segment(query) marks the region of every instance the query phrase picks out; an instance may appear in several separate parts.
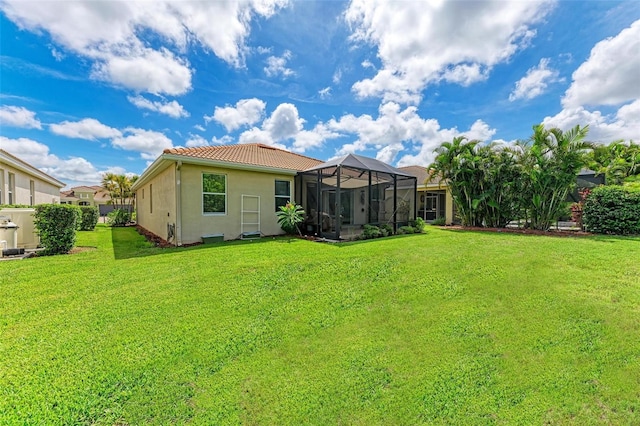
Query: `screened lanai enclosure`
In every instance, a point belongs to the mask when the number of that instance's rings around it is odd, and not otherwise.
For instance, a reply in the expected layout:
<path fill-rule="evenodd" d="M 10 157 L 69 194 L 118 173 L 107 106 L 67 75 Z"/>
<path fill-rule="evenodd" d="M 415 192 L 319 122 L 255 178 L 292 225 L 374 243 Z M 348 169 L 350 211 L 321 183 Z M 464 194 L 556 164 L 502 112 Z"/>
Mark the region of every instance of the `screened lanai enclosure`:
<path fill-rule="evenodd" d="M 336 240 L 354 238 L 361 233 L 365 224 L 377 225 L 390 224 L 396 232 L 398 227 L 407 224 L 411 220 L 415 219 L 417 182 L 415 177 L 378 160 L 353 154 L 329 161 L 299 173 L 296 178 L 296 190 L 295 199 L 299 200 L 307 215 L 301 229 L 308 234 Z"/>

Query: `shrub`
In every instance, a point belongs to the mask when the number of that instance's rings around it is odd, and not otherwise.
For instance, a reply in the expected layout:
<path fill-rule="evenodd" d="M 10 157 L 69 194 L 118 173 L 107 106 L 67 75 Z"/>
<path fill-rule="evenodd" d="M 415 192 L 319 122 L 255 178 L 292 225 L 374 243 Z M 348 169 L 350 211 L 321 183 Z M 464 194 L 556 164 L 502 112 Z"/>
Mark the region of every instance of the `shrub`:
<path fill-rule="evenodd" d="M 81 212 L 78 206 L 69 205 L 43 204 L 35 206 L 34 220 L 34 224 L 39 234 L 41 243 L 44 247 L 42 254 L 47 255 L 63 254 L 67 253 L 73 248 L 76 238 L 76 231 L 81 218 Z"/>
<path fill-rule="evenodd" d="M 401 226 L 398 230 L 398 234 L 411 234 L 415 233 L 415 229 L 411 226 Z"/>
<path fill-rule="evenodd" d="M 444 217 L 440 217 L 431 222 L 431 225 L 438 226 L 444 226 L 446 223 L 446 218 Z"/>
<path fill-rule="evenodd" d="M 125 226 L 129 222 L 130 218 L 129 211 L 122 209 L 115 209 L 107 214 L 107 224 L 113 227 Z"/>
<path fill-rule="evenodd" d="M 381 231 L 379 227 L 373 225 L 365 224 L 363 227 L 364 230 L 362 234 L 364 240 L 365 239 L 369 239 L 381 237 L 382 235 Z"/>
<path fill-rule="evenodd" d="M 279 211 L 276 214 L 278 218 L 278 222 L 282 229 L 288 234 L 297 234 L 302 235 L 298 225 L 304 221 L 305 212 L 301 206 L 291 202 L 288 202 L 285 206 L 281 206 Z"/>
<path fill-rule="evenodd" d="M 80 207 L 81 213 L 81 222 L 78 230 L 86 231 L 90 231 L 94 230 L 98 221 L 99 215 L 97 207 L 82 206 Z"/>
<path fill-rule="evenodd" d="M 389 223 L 385 223 L 385 224 L 380 225 L 380 229 L 386 231 L 387 235 L 393 235 L 394 231 L 393 232 L 393 228 Z"/>
<path fill-rule="evenodd" d="M 584 203 L 583 212 L 583 223 L 587 229 L 592 232 L 606 234 L 640 234 L 640 191 L 618 186 L 602 186 L 594 189 L 587 197 Z"/>
<path fill-rule="evenodd" d="M 422 218 L 418 217 L 415 221 L 414 227 L 416 231 L 416 233 L 422 233 L 424 232 L 426 228 L 426 224 Z"/>

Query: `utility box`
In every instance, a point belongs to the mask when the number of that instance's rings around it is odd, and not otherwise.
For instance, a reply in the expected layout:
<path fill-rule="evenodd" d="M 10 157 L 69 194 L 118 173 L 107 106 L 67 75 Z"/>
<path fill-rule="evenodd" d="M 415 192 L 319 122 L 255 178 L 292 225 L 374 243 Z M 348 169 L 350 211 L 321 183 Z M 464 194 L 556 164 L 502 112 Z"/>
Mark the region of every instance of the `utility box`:
<path fill-rule="evenodd" d="M 221 234 L 214 234 L 202 235 L 202 241 L 204 244 L 208 244 L 222 242 L 224 241 L 224 234 L 219 233 Z"/>

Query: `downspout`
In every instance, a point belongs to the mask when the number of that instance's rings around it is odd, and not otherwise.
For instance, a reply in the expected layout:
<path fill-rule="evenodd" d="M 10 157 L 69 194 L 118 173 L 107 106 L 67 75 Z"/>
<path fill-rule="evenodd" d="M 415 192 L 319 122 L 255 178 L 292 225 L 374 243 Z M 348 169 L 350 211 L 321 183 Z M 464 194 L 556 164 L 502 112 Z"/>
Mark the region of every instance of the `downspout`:
<path fill-rule="evenodd" d="M 417 202 L 418 204 L 417 198 L 418 194 L 417 189 L 417 178 L 414 178 L 414 214 L 413 219 L 416 220 L 417 218 Z"/>
<path fill-rule="evenodd" d="M 336 200 L 335 213 L 336 227 L 335 225 L 336 231 L 336 240 L 340 239 L 341 224 L 342 220 L 341 215 L 341 190 L 340 186 L 341 176 L 341 167 L 343 166 L 338 165 L 337 172 L 337 183 Z"/>
<path fill-rule="evenodd" d="M 368 195 L 367 216 L 367 223 L 371 225 L 372 209 L 372 173 L 370 169 L 368 172 Z M 379 219 L 378 222 L 380 222 Z"/>
<path fill-rule="evenodd" d="M 181 173 L 182 161 L 176 161 L 176 221 L 175 238 L 176 246 L 182 246 L 181 225 L 181 216 L 182 218 L 181 209 Z"/>
<path fill-rule="evenodd" d="M 393 174 L 393 189 L 394 187 L 393 194 L 393 226 L 394 234 L 398 233 L 397 232 L 397 175 Z"/>

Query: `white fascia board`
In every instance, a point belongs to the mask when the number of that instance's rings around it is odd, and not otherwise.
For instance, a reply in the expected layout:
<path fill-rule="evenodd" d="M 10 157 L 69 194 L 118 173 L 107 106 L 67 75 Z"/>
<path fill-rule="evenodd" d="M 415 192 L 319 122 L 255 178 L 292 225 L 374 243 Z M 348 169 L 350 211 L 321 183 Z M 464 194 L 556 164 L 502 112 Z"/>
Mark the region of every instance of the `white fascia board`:
<path fill-rule="evenodd" d="M 297 170 L 279 168 L 255 165 L 252 165 L 215 160 L 190 157 L 172 154 L 164 154 L 159 157 L 147 168 L 136 182 L 132 186 L 132 190 L 135 191 L 171 164 L 178 162 L 185 164 L 198 165 L 212 167 L 260 172 L 273 173 L 295 176 L 298 172 Z"/>
<path fill-rule="evenodd" d="M 52 177 L 38 169 L 9 154 L 6 156 L 4 152 L 0 152 L 0 158 L 2 162 L 10 166 L 27 174 L 38 178 L 50 184 L 59 188 L 62 188 L 66 186 L 66 184 Z"/>

